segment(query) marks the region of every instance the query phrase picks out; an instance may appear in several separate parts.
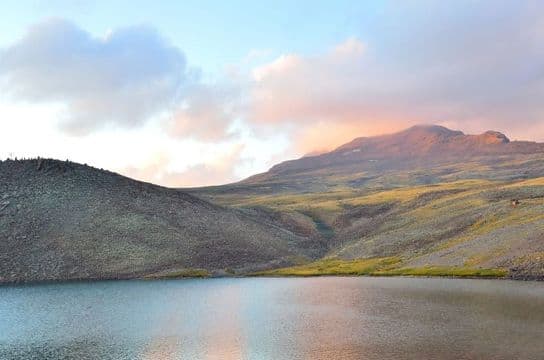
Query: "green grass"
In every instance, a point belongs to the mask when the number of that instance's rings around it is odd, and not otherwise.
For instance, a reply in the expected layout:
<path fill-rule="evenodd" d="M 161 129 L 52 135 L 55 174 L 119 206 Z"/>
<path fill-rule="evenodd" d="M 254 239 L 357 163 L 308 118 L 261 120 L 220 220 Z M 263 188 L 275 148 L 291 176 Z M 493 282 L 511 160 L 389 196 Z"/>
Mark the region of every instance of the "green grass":
<path fill-rule="evenodd" d="M 426 267 L 410 268 L 399 268 L 373 272 L 371 275 L 376 276 L 427 276 L 450 277 L 479 277 L 500 278 L 506 276 L 508 272 L 504 269 L 489 269 L 466 267 L 435 266 L 434 266 L 424 266 Z"/>
<path fill-rule="evenodd" d="M 211 276 L 210 272 L 204 269 L 184 269 L 182 270 L 172 271 L 170 272 L 158 273 L 147 275 L 143 279 L 170 279 L 193 278 L 205 278 Z"/>
<path fill-rule="evenodd" d="M 328 259 L 318 261 L 303 265 L 263 271 L 251 275 L 256 276 L 301 276 L 305 277 L 312 276 L 357 275 L 382 276 L 432 276 L 455 277 L 483 277 L 496 278 L 505 277 L 508 272 L 504 269 L 486 269 L 466 267 L 430 266 L 415 268 L 405 268 L 399 267 L 402 260 L 398 257 L 386 257 L 384 258 L 377 258 L 350 260 Z"/>
<path fill-rule="evenodd" d="M 396 257 L 387 257 L 383 258 L 377 258 L 350 260 L 325 259 L 303 265 L 263 271 L 251 274 L 257 276 L 312 276 L 335 275 L 367 275 L 379 270 L 384 270 L 394 266 L 400 262 L 400 258 Z"/>
<path fill-rule="evenodd" d="M 286 276 L 356 275 L 384 275 L 482 277 L 505 277 L 508 270 L 492 268 L 509 262 L 497 262 L 498 257 L 514 262 L 515 258 L 510 249 L 521 247 L 521 253 L 541 250 L 531 239 L 539 236 L 538 232 L 544 221 L 544 177 L 522 180 L 511 180 L 501 175 L 487 179 L 480 178 L 480 171 L 492 171 L 476 162 L 459 166 L 460 174 L 446 167 L 444 176 L 438 168 L 433 175 L 433 184 L 411 184 L 416 173 L 397 174 L 397 180 L 386 177 L 372 177 L 372 173 L 357 175 L 369 177 L 370 181 L 360 185 L 350 185 L 351 177 L 337 178 L 341 185 L 325 188 L 308 186 L 307 192 L 270 194 L 266 195 L 252 194 L 242 206 L 254 204 L 290 215 L 288 220 L 302 228 L 321 233 L 333 241 L 339 238 L 343 242 L 326 253 L 327 259 L 303 264 L 291 262 L 296 266 L 261 272 L 255 275 Z M 424 267 L 409 267 L 407 262 L 396 261 L 393 265 L 382 263 L 387 256 L 406 259 L 429 256 L 428 262 L 424 257 L 418 264 L 432 264 Z M 535 257 L 527 257 L 527 261 L 519 260 L 524 267 L 536 268 L 532 264 L 540 264 Z M 521 200 L 520 206 L 512 207 L 509 201 L 514 198 Z M 342 261 L 331 257 L 362 258 L 358 260 Z M 470 174 L 474 174 L 478 178 L 466 179 Z M 446 265 L 451 263 L 460 265 L 453 267 Z M 407 180 L 400 179 L 406 174 Z"/>

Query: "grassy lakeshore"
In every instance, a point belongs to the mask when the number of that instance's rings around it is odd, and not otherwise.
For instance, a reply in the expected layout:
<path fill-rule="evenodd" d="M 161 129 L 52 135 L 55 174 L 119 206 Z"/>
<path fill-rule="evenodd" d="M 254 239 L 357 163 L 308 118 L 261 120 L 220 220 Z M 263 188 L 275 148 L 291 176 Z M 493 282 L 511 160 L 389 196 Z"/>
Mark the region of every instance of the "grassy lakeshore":
<path fill-rule="evenodd" d="M 300 276 L 304 277 L 317 276 L 355 276 L 359 275 L 376 276 L 428 276 L 451 277 L 470 277 L 503 278 L 508 275 L 508 271 L 500 268 L 488 269 L 470 267 L 464 266 L 460 267 L 442 266 L 402 267 L 401 259 L 397 257 L 386 257 L 384 258 L 375 258 L 350 260 L 328 259 L 297 266 L 281 268 L 253 273 L 252 276 Z"/>
<path fill-rule="evenodd" d="M 144 276 L 143 279 L 147 280 L 162 279 L 171 279 L 194 278 L 206 278 L 211 276 L 210 272 L 204 269 L 183 269 L 181 270 L 156 273 Z"/>

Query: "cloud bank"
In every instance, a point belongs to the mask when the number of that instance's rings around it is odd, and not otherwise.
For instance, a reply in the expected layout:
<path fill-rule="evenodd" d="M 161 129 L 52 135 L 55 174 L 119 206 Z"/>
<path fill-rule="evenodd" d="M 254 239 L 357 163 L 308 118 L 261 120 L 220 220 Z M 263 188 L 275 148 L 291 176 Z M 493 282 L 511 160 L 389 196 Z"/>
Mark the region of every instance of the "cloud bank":
<path fill-rule="evenodd" d="M 100 38 L 95 37 L 66 20 L 51 19 L 32 26 L 23 38 L 0 52 L 0 75 L 4 82 L 4 88 L 16 99 L 32 102 L 57 102 L 65 105 L 66 113 L 61 125 L 63 129 L 75 134 L 86 134 L 107 124 L 128 127 L 140 125 L 152 116 L 171 108 L 180 96 L 185 84 L 191 81 L 191 74 L 183 54 L 179 49 L 171 46 L 152 28 L 139 26 L 115 30 Z"/>
<path fill-rule="evenodd" d="M 230 136 L 229 127 L 233 121 L 239 117 L 241 112 L 241 102 L 239 93 L 237 89 L 231 86 L 223 86 L 217 85 L 213 86 L 202 84 L 195 84 L 188 90 L 184 100 L 178 105 L 166 123 L 166 130 L 172 136 L 179 138 L 186 138 L 190 137 L 199 139 L 205 141 L 215 141 L 224 139 Z"/>
<path fill-rule="evenodd" d="M 170 187 L 185 187 L 198 186 L 217 185 L 238 180 L 234 169 L 246 160 L 242 154 L 244 148 L 244 144 L 235 144 L 212 161 L 206 162 L 201 162 L 187 167 L 181 170 L 171 169 L 173 161 L 171 154 L 160 153 L 156 155 L 152 160 L 142 167 L 128 167 L 122 170 L 122 172 L 133 178 L 145 181 L 149 181 Z"/>
<path fill-rule="evenodd" d="M 350 38 L 320 54 L 307 55 L 294 53 L 280 55 L 276 60 L 253 69 L 250 93 L 250 121 L 257 124 L 291 125 L 294 129 L 293 136 L 298 151 L 319 150 L 319 147 L 331 148 L 355 137 L 395 131 L 417 123 L 437 123 L 469 131 L 482 131 L 488 129 L 499 129 L 519 137 L 544 139 L 541 124 L 544 120 L 544 6 L 538 2 L 518 3 L 497 1 L 492 5 L 487 2 L 462 2 L 464 6 L 450 2 L 424 2 L 417 6 L 409 2 L 385 8 L 379 22 L 369 25 L 369 37 Z"/>

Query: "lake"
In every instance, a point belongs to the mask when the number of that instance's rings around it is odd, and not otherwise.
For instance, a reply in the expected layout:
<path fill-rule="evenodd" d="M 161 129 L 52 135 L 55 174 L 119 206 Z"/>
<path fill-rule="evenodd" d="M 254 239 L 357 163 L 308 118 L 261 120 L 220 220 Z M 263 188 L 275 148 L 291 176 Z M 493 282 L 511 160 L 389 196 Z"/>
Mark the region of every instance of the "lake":
<path fill-rule="evenodd" d="M 544 355 L 544 283 L 488 280 L 409 278 L 322 277 L 318 278 L 259 278 L 145 281 L 115 281 L 9 286 L 0 286 L 0 359 L 379 359 L 542 359 Z"/>

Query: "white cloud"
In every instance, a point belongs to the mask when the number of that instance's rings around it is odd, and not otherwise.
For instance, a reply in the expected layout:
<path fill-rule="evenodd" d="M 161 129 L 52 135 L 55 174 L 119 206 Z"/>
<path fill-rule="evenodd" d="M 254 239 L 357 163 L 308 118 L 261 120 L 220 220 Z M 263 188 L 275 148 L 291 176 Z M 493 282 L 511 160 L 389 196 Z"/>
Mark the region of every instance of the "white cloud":
<path fill-rule="evenodd" d="M 254 80 L 258 82 L 275 75 L 284 73 L 294 69 L 301 65 L 302 60 L 299 56 L 292 54 L 288 54 L 281 56 L 269 63 L 256 67 L 252 72 Z"/>
<path fill-rule="evenodd" d="M 0 77 L 3 81 L 3 90 L 15 99 L 39 103 L 64 103 L 65 111 L 61 124 L 63 129 L 73 134 L 86 134 L 98 128 L 109 125 L 128 127 L 140 125 L 153 116 L 166 110 L 175 104 L 186 83 L 192 80 L 182 51 L 171 46 L 151 28 L 141 26 L 112 30 L 102 37 L 95 37 L 68 21 L 57 19 L 51 19 L 32 26 L 24 37 L 0 52 Z"/>
<path fill-rule="evenodd" d="M 122 173 L 134 178 L 157 183 L 171 187 L 185 187 L 194 186 L 217 185 L 235 181 L 237 178 L 235 171 L 236 167 L 242 164 L 245 160 L 242 156 L 244 144 L 236 144 L 223 146 L 226 150 L 214 158 L 208 160 L 200 159 L 200 162 L 187 166 L 182 169 L 177 169 L 172 155 L 164 152 L 156 154 L 151 158 L 142 166 L 132 166 L 121 170 Z"/>
<path fill-rule="evenodd" d="M 212 85 L 196 84 L 189 89 L 184 99 L 178 107 L 174 110 L 172 115 L 166 123 L 166 129 L 169 134 L 178 138 L 186 138 L 191 137 L 206 141 L 215 141 L 229 137 L 232 133 L 229 130 L 231 124 L 240 115 L 241 109 L 241 103 L 240 96 L 237 89 L 230 87 L 223 87 L 219 85 Z"/>

